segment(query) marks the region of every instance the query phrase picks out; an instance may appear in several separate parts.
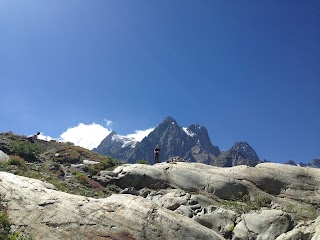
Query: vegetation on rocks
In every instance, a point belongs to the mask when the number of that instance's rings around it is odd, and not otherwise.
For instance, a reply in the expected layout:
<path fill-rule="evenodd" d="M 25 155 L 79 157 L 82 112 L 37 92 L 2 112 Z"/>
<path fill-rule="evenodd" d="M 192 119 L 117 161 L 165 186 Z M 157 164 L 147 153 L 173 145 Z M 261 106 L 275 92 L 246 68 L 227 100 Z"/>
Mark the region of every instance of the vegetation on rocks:
<path fill-rule="evenodd" d="M 289 204 L 285 206 L 284 211 L 285 211 L 289 213 L 293 216 L 295 220 L 304 220 L 315 219 L 320 215 L 315 207 L 308 206 L 305 206 L 302 204 L 299 205 L 295 204 Z"/>
<path fill-rule="evenodd" d="M 40 155 L 43 151 L 42 147 L 38 144 L 29 142 L 30 141 L 13 141 L 11 144 L 11 155 L 17 155 L 29 161 L 30 162 L 39 161 L 39 159 Z"/>
<path fill-rule="evenodd" d="M 117 189 L 112 187 L 104 187 L 99 183 L 89 177 L 99 174 L 100 170 L 112 170 L 121 163 L 110 157 L 105 157 L 97 153 L 94 153 L 87 149 L 68 143 L 63 143 L 55 141 L 45 141 L 39 140 L 29 141 L 26 136 L 15 135 L 12 133 L 2 133 L 0 136 L 0 150 L 4 151 L 10 156 L 9 161 L 0 163 L 0 171 L 10 172 L 14 174 L 37 179 L 53 184 L 57 190 L 73 194 L 94 197 L 107 197 Z M 83 160 L 88 160 L 98 162 L 97 164 L 87 165 L 83 165 Z"/>
<path fill-rule="evenodd" d="M 230 209 L 235 211 L 240 214 L 247 213 L 253 210 L 259 210 L 263 207 L 270 207 L 271 203 L 271 201 L 268 197 L 258 196 L 252 199 L 251 199 L 249 195 L 245 195 L 241 197 L 243 198 L 234 198 L 234 197 L 229 200 L 222 202 L 222 206 L 223 206 Z"/>
<path fill-rule="evenodd" d="M 139 159 L 141 160 L 137 160 L 136 163 L 137 164 L 148 164 L 148 161 L 143 159 Z"/>

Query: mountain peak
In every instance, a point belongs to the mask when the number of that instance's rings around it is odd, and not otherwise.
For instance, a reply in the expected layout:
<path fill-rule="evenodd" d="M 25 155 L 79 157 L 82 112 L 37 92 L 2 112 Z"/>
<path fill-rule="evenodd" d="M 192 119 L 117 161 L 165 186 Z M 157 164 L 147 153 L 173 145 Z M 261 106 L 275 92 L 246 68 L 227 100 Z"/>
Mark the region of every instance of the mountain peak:
<path fill-rule="evenodd" d="M 108 136 L 112 137 L 113 136 L 118 134 L 113 130 Z"/>
<path fill-rule="evenodd" d="M 231 150 L 238 152 L 244 157 L 249 159 L 256 160 L 257 160 L 258 162 L 259 158 L 256 153 L 254 149 L 245 141 L 240 141 L 238 142 L 234 142 L 236 143 L 232 146 Z"/>
<path fill-rule="evenodd" d="M 166 123 L 177 124 L 175 119 L 169 116 L 167 118 L 166 117 L 162 123 Z"/>

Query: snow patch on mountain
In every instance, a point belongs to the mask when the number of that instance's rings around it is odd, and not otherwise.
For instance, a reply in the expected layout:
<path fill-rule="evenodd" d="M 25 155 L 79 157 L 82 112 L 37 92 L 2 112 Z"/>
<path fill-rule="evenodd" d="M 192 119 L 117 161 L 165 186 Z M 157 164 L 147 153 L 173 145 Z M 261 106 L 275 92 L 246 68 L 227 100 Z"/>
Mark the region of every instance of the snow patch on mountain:
<path fill-rule="evenodd" d="M 188 135 L 191 137 L 194 137 L 196 134 L 188 129 L 189 128 L 183 127 L 182 126 L 183 131 Z"/>
<path fill-rule="evenodd" d="M 126 135 L 116 135 L 112 136 L 112 140 L 116 141 L 121 142 L 123 143 L 122 148 L 127 147 L 135 148 L 133 147 L 135 147 L 137 143 L 142 141 L 144 137 L 148 136 L 150 132 L 151 132 L 155 129 L 153 128 L 149 128 L 151 129 L 143 130 L 136 130 L 135 133 Z"/>

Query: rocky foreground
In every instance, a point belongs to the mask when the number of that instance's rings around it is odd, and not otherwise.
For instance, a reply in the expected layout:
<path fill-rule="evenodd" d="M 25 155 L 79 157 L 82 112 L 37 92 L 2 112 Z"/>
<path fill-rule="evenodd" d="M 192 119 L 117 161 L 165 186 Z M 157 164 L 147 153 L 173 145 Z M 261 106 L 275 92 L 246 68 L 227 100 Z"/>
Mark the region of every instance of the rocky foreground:
<path fill-rule="evenodd" d="M 220 168 L 197 163 L 163 163 L 152 166 L 140 164 L 124 165 L 118 167 L 113 171 L 102 171 L 95 179 L 104 185 L 113 184 L 123 189 L 122 194 L 115 194 L 107 198 L 97 199 L 74 195 L 56 191 L 54 186 L 31 178 L 27 178 L 4 172 L 0 172 L 0 190 L 2 205 L 5 205 L 14 229 L 33 239 L 212 239 L 253 239 L 266 240 L 275 239 L 280 240 L 309 239 L 316 240 L 320 239 L 320 170 L 316 169 L 269 163 L 259 164 L 255 167 L 240 166 L 229 168 Z"/>

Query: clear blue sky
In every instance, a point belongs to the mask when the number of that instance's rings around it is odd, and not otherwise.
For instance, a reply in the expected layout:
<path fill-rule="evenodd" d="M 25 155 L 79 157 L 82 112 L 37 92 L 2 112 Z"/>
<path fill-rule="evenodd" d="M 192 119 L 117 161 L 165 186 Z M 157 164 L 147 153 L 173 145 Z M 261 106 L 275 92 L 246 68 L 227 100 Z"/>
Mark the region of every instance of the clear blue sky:
<path fill-rule="evenodd" d="M 300 162 L 307 162 L 320 156 L 320 2 L 315 0 L 305 1 L 285 0 L 253 1 L 176 1 L 166 0 L 162 1 L 56 0 L 30 0 L 26 1 L 0 0 L 0 132 L 12 131 L 18 134 L 32 134 L 38 131 L 53 137 L 59 137 L 64 131 L 81 123 L 88 124 L 97 123 L 105 126 L 105 118 L 113 122 L 112 128 L 120 134 L 128 134 L 138 130 L 154 127 L 169 115 L 175 118 L 179 125 L 186 127 L 193 123 L 198 123 L 208 129 L 212 143 L 227 151 L 236 141 L 245 140 L 256 150 L 260 158 L 276 162 L 284 162 L 290 159 Z"/>

